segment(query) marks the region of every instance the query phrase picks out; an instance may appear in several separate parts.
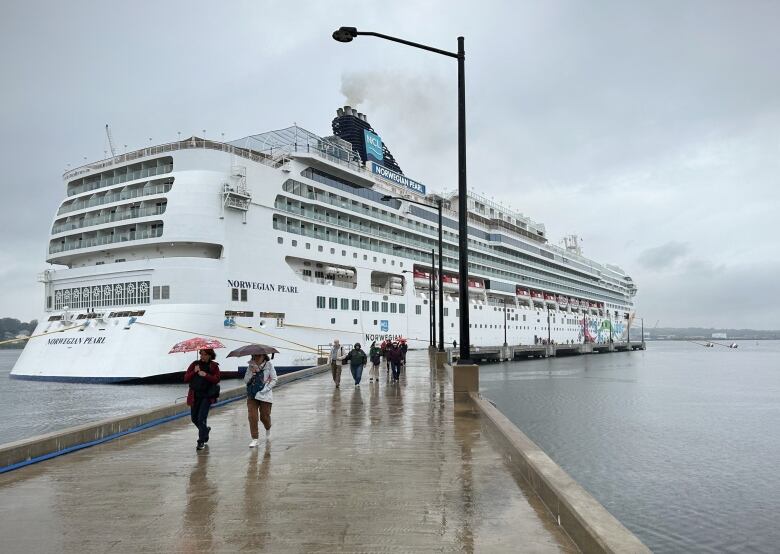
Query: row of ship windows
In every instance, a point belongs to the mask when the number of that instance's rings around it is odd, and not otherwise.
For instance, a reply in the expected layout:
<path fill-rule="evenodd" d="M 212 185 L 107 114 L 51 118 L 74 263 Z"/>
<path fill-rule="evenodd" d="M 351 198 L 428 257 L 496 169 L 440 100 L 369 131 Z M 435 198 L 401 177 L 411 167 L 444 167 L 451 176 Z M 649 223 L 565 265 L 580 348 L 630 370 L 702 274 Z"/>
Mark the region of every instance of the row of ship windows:
<path fill-rule="evenodd" d="M 326 299 L 325 296 L 316 296 L 316 307 L 320 309 L 326 308 L 326 300 L 328 309 L 339 309 L 339 304 L 341 310 L 365 311 L 388 313 L 398 313 L 403 314 L 407 311 L 404 303 L 386 302 L 373 301 L 332 297 Z M 421 315 L 421 305 L 416 305 L 416 313 Z"/>
<path fill-rule="evenodd" d="M 320 212 L 316 206 L 301 203 L 279 196 L 275 202 L 275 207 L 285 211 L 339 226 L 356 230 L 362 233 L 370 232 L 373 237 L 382 237 L 420 247 L 426 250 L 434 246 L 435 240 L 421 237 L 412 232 L 389 230 L 372 222 L 347 216 L 346 221 L 339 212 Z M 532 266 L 543 266 L 556 271 L 563 271 L 560 266 L 543 261 L 521 253 L 504 249 L 504 256 L 491 256 L 474 251 L 473 257 L 485 260 L 492 272 L 502 273 L 509 277 L 513 277 L 513 273 L 494 269 L 498 265 L 508 265 L 510 270 L 517 271 L 521 270 L 532 273 L 538 273 L 549 281 L 537 280 L 541 284 L 549 282 L 560 287 L 556 280 L 562 280 L 575 286 L 583 286 L 582 282 L 563 276 L 551 273 L 547 270 Z M 361 204 L 329 193 L 326 198 L 316 198 L 356 212 Z M 385 210 L 373 209 L 372 217 L 389 220 L 393 223 L 403 224 L 404 218 L 393 216 L 387 217 Z M 470 238 L 468 242 L 490 251 L 501 250 L 501 248 Z M 288 181 L 285 186 L 292 189 L 293 195 L 298 188 L 307 186 L 295 181 Z M 457 255 L 457 250 L 453 245 L 445 244 L 443 249 L 452 256 Z M 453 257 L 446 257 L 445 263 L 453 267 L 457 267 L 457 260 Z M 506 255 L 523 260 L 524 265 L 507 260 Z M 600 293 L 586 290 L 585 294 L 596 295 Z M 577 293 L 578 289 L 567 287 L 569 291 Z M 323 227 L 326 235 L 330 232 L 327 227 Z M 363 204 L 366 212 L 369 207 Z M 315 227 L 315 234 L 319 230 Z M 291 225 L 288 219 L 287 226 Z M 334 201 L 339 198 L 341 202 Z M 412 220 L 406 220 L 411 224 Z"/>
<path fill-rule="evenodd" d="M 401 255 L 422 262 L 428 262 L 428 255 L 416 250 L 385 243 L 380 240 L 338 231 L 333 231 L 325 227 L 319 228 L 295 219 L 274 217 L 273 222 L 274 228 L 296 234 L 333 241 L 363 248 Z M 545 280 L 519 274 L 518 270 L 533 271 L 515 264 L 507 264 L 506 260 L 472 251 L 471 256 L 473 267 L 485 273 L 499 277 L 529 284 L 535 284 L 541 288 L 548 288 L 552 285 L 560 292 L 565 292 L 577 295 L 584 295 L 597 300 L 607 300 L 606 296 L 594 291 L 558 283 L 551 279 Z M 444 256 L 444 266 L 457 267 L 457 260 Z M 581 285 L 578 282 L 565 278 L 557 277 L 573 285 Z M 514 271 L 506 271 L 495 267 L 507 265 Z M 393 240 L 401 242 L 401 235 L 393 236 Z M 283 239 L 279 236 L 276 241 L 283 244 Z M 331 253 L 335 253 L 335 249 L 331 247 Z M 318 246 L 320 252 L 323 246 Z M 353 257 L 358 258 L 356 252 Z M 482 260 L 484 264 L 477 263 Z M 347 251 L 342 251 L 345 256 Z"/>
<path fill-rule="evenodd" d="M 298 196 L 330 204 L 357 213 L 367 215 L 374 219 L 381 219 L 407 228 L 411 227 L 434 236 L 438 233 L 438 226 L 429 226 L 386 210 L 370 206 L 351 198 L 345 197 L 290 179 L 283 184 L 283 190 Z M 334 187 L 340 190 L 362 196 L 369 195 L 368 199 L 376 201 L 398 210 L 401 203 L 395 200 L 386 203 L 381 201 L 382 194 L 368 189 L 356 188 L 342 180 L 319 171 L 308 169 L 302 173 L 303 176 Z M 565 270 L 560 264 L 551 263 L 523 253 L 512 251 L 512 255 L 525 261 L 559 271 Z M 415 206 L 410 206 L 410 212 L 415 216 L 436 222 L 436 214 L 430 210 L 424 210 Z M 553 255 L 535 246 L 528 245 L 510 238 L 507 242 L 519 247 L 549 257 Z M 470 234 L 488 240 L 492 235 L 485 231 L 470 227 Z M 475 238 L 469 238 L 467 242 L 487 248 L 494 247 L 488 242 L 480 241 Z M 457 242 L 458 234 L 444 228 L 443 233 L 444 237 L 449 237 L 452 242 Z M 457 228 L 457 222 L 444 218 L 445 227 Z M 278 208 L 282 197 L 277 197 L 276 203 Z M 293 206 L 288 199 L 287 206 Z"/>
<path fill-rule="evenodd" d="M 278 245 L 284 244 L 284 238 L 278 235 L 277 240 Z M 293 238 L 291 241 L 291 247 L 297 247 L 299 242 Z M 317 252 L 324 252 L 324 247 L 320 244 L 317 248 Z M 336 248 L 330 248 L 330 254 L 336 255 Z M 311 249 L 311 243 L 306 242 L 305 245 L 305 249 Z M 341 250 L 341 256 L 347 256 L 347 250 Z M 353 251 L 353 258 L 358 260 L 358 253 Z M 386 264 L 388 259 L 382 257 L 381 263 Z M 368 255 L 364 254 L 363 257 L 363 261 L 368 261 Z M 378 263 L 378 259 L 375 255 L 373 258 L 373 262 Z M 404 267 L 404 263 L 402 261 L 398 263 L 399 267 Z M 390 259 L 390 264 L 395 266 L 395 260 Z M 304 269 L 304 275 L 306 275 L 305 270 Z"/>
<path fill-rule="evenodd" d="M 123 183 L 128 181 L 150 177 L 171 172 L 173 167 L 172 157 L 164 157 L 125 166 L 72 181 L 68 183 L 67 196 L 71 196 L 96 189 L 103 188 Z"/>

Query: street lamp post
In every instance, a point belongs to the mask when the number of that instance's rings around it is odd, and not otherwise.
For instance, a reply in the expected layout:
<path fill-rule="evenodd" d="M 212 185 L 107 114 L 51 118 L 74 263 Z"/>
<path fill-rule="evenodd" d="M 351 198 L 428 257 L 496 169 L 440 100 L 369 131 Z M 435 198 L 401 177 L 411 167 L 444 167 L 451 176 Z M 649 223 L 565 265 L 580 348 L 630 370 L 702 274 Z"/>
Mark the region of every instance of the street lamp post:
<path fill-rule="evenodd" d="M 430 311 L 430 346 L 435 348 L 435 315 L 436 311 L 435 306 L 435 294 L 436 290 L 435 279 L 435 253 L 434 249 L 431 249 L 431 269 L 430 286 L 429 290 L 430 294 L 430 299 L 429 303 Z"/>
<path fill-rule="evenodd" d="M 350 42 L 357 36 L 372 36 L 457 59 L 458 67 L 458 217 L 459 276 L 460 352 L 459 364 L 470 365 L 469 299 L 468 294 L 468 239 L 467 218 L 468 214 L 466 156 L 465 86 L 465 56 L 464 37 L 457 37 L 458 47 L 457 53 L 447 51 L 375 32 L 358 31 L 355 27 L 341 27 L 332 34 L 334 39 L 340 42 Z M 440 328 L 440 348 L 443 348 L 443 332 Z M 441 223 L 440 225 L 440 241 L 441 245 Z M 440 298 L 440 310 L 442 309 Z"/>
<path fill-rule="evenodd" d="M 438 331 L 438 352 L 444 352 L 444 325 L 443 302 L 443 242 L 442 219 L 442 197 L 436 197 L 435 199 L 438 216 L 438 279 L 436 287 L 438 288 L 438 316 L 439 320 Z M 385 202 L 395 199 L 425 207 L 430 208 L 431 206 L 427 204 L 406 198 L 389 195 L 385 195 L 380 199 Z M 432 262 L 432 275 L 436 275 L 433 269 L 435 264 Z M 433 292 L 435 288 L 431 286 L 430 290 L 433 299 Z M 432 338 L 431 345 L 436 345 L 436 341 Z M 435 319 L 435 312 L 430 318 Z M 433 335 L 435 339 L 435 329 L 434 328 Z"/>

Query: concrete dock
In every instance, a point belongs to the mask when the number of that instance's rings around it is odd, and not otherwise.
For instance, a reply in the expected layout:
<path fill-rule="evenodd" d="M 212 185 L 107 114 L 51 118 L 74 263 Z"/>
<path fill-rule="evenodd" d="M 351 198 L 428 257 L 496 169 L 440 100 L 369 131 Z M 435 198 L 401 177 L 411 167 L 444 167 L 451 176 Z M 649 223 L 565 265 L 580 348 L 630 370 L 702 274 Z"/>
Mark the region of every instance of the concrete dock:
<path fill-rule="evenodd" d="M 446 373 L 431 371 L 426 353 L 415 352 L 399 385 L 388 384 L 383 375 L 379 385 L 369 383 L 366 371 L 361 387 L 356 388 L 346 367 L 338 390 L 327 373 L 283 386 L 274 392 L 273 441 L 250 450 L 245 404 L 240 401 L 214 410 L 209 419 L 213 435 L 208 450 L 195 452 L 196 430 L 186 418 L 0 475 L 0 534 L 3 552 L 574 552 L 577 548 L 485 427 L 480 411 L 457 408 Z"/>

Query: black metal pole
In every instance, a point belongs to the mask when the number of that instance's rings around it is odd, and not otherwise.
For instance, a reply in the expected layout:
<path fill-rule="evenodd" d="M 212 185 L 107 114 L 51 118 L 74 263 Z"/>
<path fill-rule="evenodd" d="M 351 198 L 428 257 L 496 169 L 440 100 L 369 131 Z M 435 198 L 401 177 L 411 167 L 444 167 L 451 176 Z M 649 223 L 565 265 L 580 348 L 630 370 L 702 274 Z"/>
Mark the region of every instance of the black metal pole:
<path fill-rule="evenodd" d="M 466 132 L 465 109 L 465 58 L 464 37 L 458 37 L 458 138 L 458 199 L 459 267 L 460 351 L 459 364 L 471 364 L 470 355 L 470 332 L 469 309 L 468 280 L 469 271 L 468 266 L 468 200 L 466 162 Z"/>
<path fill-rule="evenodd" d="M 630 350 L 630 326 L 631 322 L 630 315 L 629 313 L 629 317 L 627 321 L 627 342 Z"/>
<path fill-rule="evenodd" d="M 434 334 L 433 311 L 433 269 L 432 267 L 429 276 L 429 346 L 434 346 Z"/>
<path fill-rule="evenodd" d="M 641 342 L 644 343 L 645 337 L 644 338 L 643 322 L 643 318 L 640 318 L 641 324 Z"/>
<path fill-rule="evenodd" d="M 439 324 L 438 352 L 444 352 L 444 317 L 443 294 L 443 241 L 442 218 L 442 200 L 439 196 L 437 200 L 438 216 L 438 252 L 439 256 L 438 271 L 439 271 L 438 278 Z"/>
<path fill-rule="evenodd" d="M 548 305 L 547 308 L 547 316 L 548 336 L 548 346 L 551 345 L 551 338 L 550 317 L 550 309 Z"/>
<path fill-rule="evenodd" d="M 503 299 L 504 309 L 504 347 L 508 346 L 507 339 L 507 314 L 506 299 Z"/>
<path fill-rule="evenodd" d="M 431 248 L 431 272 L 432 278 L 431 301 L 431 346 L 435 348 L 436 342 L 435 338 L 436 320 L 436 304 L 435 296 L 436 292 L 435 263 L 435 250 Z"/>

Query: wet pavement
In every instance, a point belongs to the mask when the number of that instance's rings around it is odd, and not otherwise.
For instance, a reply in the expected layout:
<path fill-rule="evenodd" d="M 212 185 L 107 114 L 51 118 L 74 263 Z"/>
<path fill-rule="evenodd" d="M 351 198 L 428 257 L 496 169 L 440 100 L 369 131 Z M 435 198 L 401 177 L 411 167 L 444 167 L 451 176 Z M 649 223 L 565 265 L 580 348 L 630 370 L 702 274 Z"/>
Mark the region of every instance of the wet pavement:
<path fill-rule="evenodd" d="M 348 371 L 343 372 L 341 388 L 336 390 L 328 373 L 290 384 L 274 391 L 273 440 L 250 450 L 245 403 L 237 402 L 213 411 L 208 420 L 212 427 L 210 447 L 202 452 L 195 452 L 196 430 L 185 418 L 0 476 L 0 551 L 5 552 L 556 552 L 577 552 L 517 472 L 503 459 L 495 442 L 482 431 L 478 414 L 454 406 L 450 381 L 442 374 L 430 373 L 426 353 L 410 353 L 410 365 L 397 386 L 386 382 L 383 369 L 380 385 L 365 382 L 354 388 Z"/>

